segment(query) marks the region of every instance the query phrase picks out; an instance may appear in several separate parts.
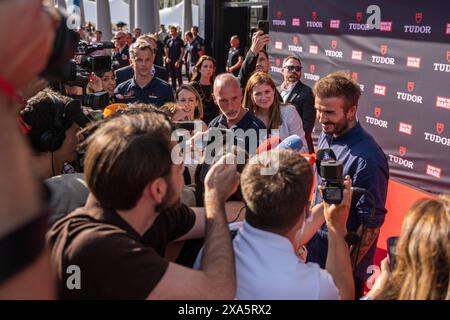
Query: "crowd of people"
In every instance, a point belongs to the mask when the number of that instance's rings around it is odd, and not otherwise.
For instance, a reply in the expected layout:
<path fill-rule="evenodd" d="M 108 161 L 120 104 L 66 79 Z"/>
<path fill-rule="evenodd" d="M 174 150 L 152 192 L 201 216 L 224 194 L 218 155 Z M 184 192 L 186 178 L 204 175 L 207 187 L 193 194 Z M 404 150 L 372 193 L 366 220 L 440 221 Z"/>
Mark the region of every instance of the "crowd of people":
<path fill-rule="evenodd" d="M 311 88 L 301 81 L 302 59 L 298 56 L 287 56 L 282 64 L 283 83 L 276 84 L 269 74 L 269 56 L 265 49 L 271 38 L 261 31 L 254 32 L 248 53 L 242 52 L 237 35 L 231 37 L 226 72 L 216 75 L 217 61 L 210 56 L 196 26 L 185 32 L 183 40 L 174 26 L 149 35 L 136 28 L 133 35 L 119 30 L 114 36 L 115 49 L 94 54 L 111 55 L 111 70 L 90 76 L 86 92 L 108 92 L 109 105 L 103 110 L 91 110 L 68 92 L 76 89 L 66 85 L 63 90 L 47 87 L 39 76 L 47 65 L 56 31 L 55 17 L 44 10 L 40 0 L 0 1 L 0 30 L 20 19 L 15 36 L 0 54 L 0 147 L 0 176 L 4 183 L 0 184 L 0 299 L 38 298 L 43 299 L 292 299 L 450 299 L 450 200 L 449 196 L 420 200 L 407 212 L 396 248 L 396 264 L 386 258 L 381 265 L 381 274 L 370 292 L 365 287 L 385 217 L 389 171 L 386 157 L 374 138 L 361 126 L 357 116 L 361 89 L 348 73 L 338 70 L 322 78 Z M 306 158 L 315 153 L 326 164 L 341 163 L 342 179 L 337 191 L 339 201 L 329 201 L 326 180 Z M 315 147 L 310 137 L 316 120 L 323 130 Z M 94 43 L 102 42 L 101 31 L 90 29 L 95 35 Z M 37 27 L 41 30 L 33 39 L 26 35 Z M 185 161 L 192 152 L 198 156 L 191 162 Z M 188 82 L 182 78 L 184 64 Z"/>

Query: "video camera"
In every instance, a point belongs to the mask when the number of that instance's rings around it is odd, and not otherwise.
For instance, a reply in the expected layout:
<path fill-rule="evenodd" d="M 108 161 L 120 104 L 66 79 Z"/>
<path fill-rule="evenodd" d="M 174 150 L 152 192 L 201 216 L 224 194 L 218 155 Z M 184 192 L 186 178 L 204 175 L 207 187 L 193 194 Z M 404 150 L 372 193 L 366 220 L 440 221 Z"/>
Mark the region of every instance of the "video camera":
<path fill-rule="evenodd" d="M 106 92 L 86 93 L 86 87 L 89 82 L 89 77 L 91 73 L 93 73 L 100 77 L 105 72 L 111 70 L 111 56 L 91 56 L 90 54 L 99 50 L 114 48 L 114 44 L 110 42 L 92 44 L 88 44 L 82 40 L 78 44 L 77 51 L 74 55 L 78 56 L 76 67 L 76 75 L 74 80 L 63 81 L 63 84 L 70 86 L 78 86 L 83 88 L 83 95 L 74 97 L 73 98 L 80 100 L 82 105 L 90 107 L 95 110 L 104 109 L 109 103 L 109 94 Z"/>
<path fill-rule="evenodd" d="M 43 9 L 56 18 L 59 23 L 55 33 L 53 49 L 46 67 L 41 73 L 40 76 L 50 81 L 59 91 L 63 91 L 63 85 L 78 86 L 83 88 L 83 96 L 72 97 L 81 101 L 83 105 L 96 109 L 101 109 L 107 106 L 109 102 L 109 98 L 108 93 L 104 92 L 92 94 L 86 94 L 86 87 L 89 82 L 89 74 L 92 72 L 99 75 L 111 69 L 111 58 L 108 56 L 90 56 L 90 54 L 98 50 L 114 48 L 113 43 L 102 43 L 90 45 L 85 42 L 79 42 L 79 35 L 76 31 L 72 30 L 67 27 L 67 15 L 50 5 L 45 5 Z M 76 63 L 75 56 L 79 57 Z"/>
<path fill-rule="evenodd" d="M 334 153 L 331 149 L 322 149 L 317 151 L 316 158 L 316 162 L 317 170 L 322 179 L 322 196 L 324 201 L 330 204 L 338 204 L 342 202 L 343 196 L 344 185 L 343 170 L 343 165 L 341 161 L 336 160 L 336 157 Z M 325 154 L 329 154 L 329 158 L 325 159 Z"/>

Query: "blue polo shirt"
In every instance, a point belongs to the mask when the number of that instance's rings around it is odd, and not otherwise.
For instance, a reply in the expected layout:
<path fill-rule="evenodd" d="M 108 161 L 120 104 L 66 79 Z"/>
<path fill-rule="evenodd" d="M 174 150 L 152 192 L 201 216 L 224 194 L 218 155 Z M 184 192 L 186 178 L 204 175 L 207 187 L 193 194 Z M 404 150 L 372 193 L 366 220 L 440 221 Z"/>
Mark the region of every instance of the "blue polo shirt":
<path fill-rule="evenodd" d="M 343 162 L 344 175 L 351 175 L 353 186 L 363 188 L 371 192 L 375 198 L 375 208 L 373 216 L 370 211 L 372 204 L 370 197 L 366 195 L 353 194 L 353 198 L 347 225 L 348 231 L 356 232 L 358 228 L 364 221 L 368 228 L 378 228 L 382 226 L 387 211 L 385 207 L 389 175 L 388 163 L 385 154 L 371 135 L 362 128 L 358 121 L 357 124 L 347 132 L 338 137 L 321 133 L 318 143 L 318 150 L 328 148 L 333 150 L 337 159 Z M 308 261 L 319 263 L 321 267 L 325 268 L 328 244 L 328 231 L 325 223 L 307 245 L 308 251 Z M 371 275 L 367 273 L 367 268 L 372 265 L 376 247 L 376 240 L 368 252 L 357 266 L 355 275 L 364 281 Z M 321 182 L 320 176 L 316 173 L 316 180 L 314 205 L 323 201 L 317 187 Z"/>
<path fill-rule="evenodd" d="M 172 87 L 166 82 L 159 78 L 155 77 L 144 87 L 142 88 L 136 83 L 134 77 L 126 81 L 117 86 L 114 92 L 115 97 L 117 102 L 128 103 L 140 102 L 145 103 L 149 103 L 153 104 L 157 106 L 162 106 L 165 102 L 174 102 L 174 95 Z"/>
<path fill-rule="evenodd" d="M 250 146 L 248 137 L 242 137 L 236 134 L 235 142 L 240 139 L 245 140 L 245 147 L 246 151 L 252 155 L 256 154 L 256 149 L 261 142 L 267 138 L 267 132 L 265 124 L 259 119 L 251 112 L 247 110 L 243 118 L 236 124 L 229 128 L 227 122 L 227 118 L 222 114 L 213 119 L 209 124 L 208 128 L 224 128 L 229 129 L 235 131 L 241 129 L 245 134 L 249 130 L 254 130 L 256 134 L 257 140 L 256 146 Z M 265 131 L 259 131 L 263 129 Z"/>

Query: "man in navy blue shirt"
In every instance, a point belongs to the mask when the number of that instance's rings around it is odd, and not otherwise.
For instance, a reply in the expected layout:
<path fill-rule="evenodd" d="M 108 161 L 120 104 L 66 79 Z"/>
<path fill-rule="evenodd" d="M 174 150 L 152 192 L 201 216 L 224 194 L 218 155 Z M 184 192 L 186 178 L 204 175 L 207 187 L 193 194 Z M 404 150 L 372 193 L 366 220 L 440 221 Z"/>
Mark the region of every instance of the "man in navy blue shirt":
<path fill-rule="evenodd" d="M 231 74 L 224 73 L 216 77 L 214 84 L 213 95 L 215 102 L 223 113 L 211 121 L 208 128 L 218 128 L 231 129 L 235 134 L 235 139 L 241 139 L 245 141 L 245 150 L 251 154 L 255 154 L 260 141 L 266 138 L 266 128 L 263 122 L 253 115 L 253 113 L 242 107 L 242 91 L 240 87 L 239 82 L 236 77 Z M 250 140 L 253 133 L 256 143 Z"/>
<path fill-rule="evenodd" d="M 178 35 L 177 28 L 173 26 L 170 29 L 171 37 L 166 41 L 165 46 L 165 62 L 168 67 L 169 72 L 173 89 L 176 90 L 177 86 L 177 80 L 180 87 L 182 84 L 182 78 L 181 69 L 183 61 L 184 53 L 184 43 L 182 39 Z"/>
<path fill-rule="evenodd" d="M 240 42 L 239 36 L 237 35 L 233 35 L 230 40 L 230 46 L 231 46 L 228 53 L 227 65 L 226 66 L 226 71 L 233 74 L 236 78 L 239 74 L 240 69 L 244 60 L 244 54 L 243 49 L 239 46 Z"/>
<path fill-rule="evenodd" d="M 173 90 L 168 83 L 154 76 L 151 72 L 155 55 L 155 49 L 145 40 L 138 39 L 131 47 L 130 53 L 132 66 L 134 71 L 134 77 L 116 87 L 115 92 L 115 97 L 118 102 L 129 103 L 137 102 L 150 103 L 159 106 L 163 105 L 164 103 L 174 101 L 174 97 Z"/>
<path fill-rule="evenodd" d="M 359 86 L 344 72 L 335 72 L 321 79 L 315 84 L 314 91 L 317 116 L 323 131 L 319 138 L 317 150 L 331 148 L 336 156 L 343 163 L 344 175 L 348 175 L 352 178 L 353 186 L 366 189 L 374 196 L 375 204 L 367 194 L 353 193 L 353 199 L 347 224 L 347 232 L 357 232 L 361 240 L 351 248 L 352 263 L 357 268 L 354 270 L 356 297 L 362 296 L 364 289 L 364 282 L 370 274 L 368 267 L 372 265 L 379 233 L 387 211 L 385 207 L 389 175 L 387 160 L 382 150 L 372 136 L 362 128 L 356 117 L 358 102 L 361 92 Z M 324 223 L 308 243 L 308 261 L 319 263 L 321 267 L 325 267 L 328 245 L 328 232 L 327 227 Z M 314 200 L 313 205 L 319 204 L 322 200 L 318 187 L 321 182 L 321 177 L 317 175 Z"/>

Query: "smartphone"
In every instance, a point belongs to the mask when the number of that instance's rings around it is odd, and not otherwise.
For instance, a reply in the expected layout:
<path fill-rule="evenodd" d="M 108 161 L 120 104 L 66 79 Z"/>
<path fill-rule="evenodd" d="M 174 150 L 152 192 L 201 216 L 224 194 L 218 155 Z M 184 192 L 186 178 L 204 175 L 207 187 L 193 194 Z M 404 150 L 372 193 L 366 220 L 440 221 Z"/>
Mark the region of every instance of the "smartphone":
<path fill-rule="evenodd" d="M 258 23 L 258 29 L 264 32 L 264 34 L 269 34 L 269 21 L 267 20 L 259 20 Z"/>
<path fill-rule="evenodd" d="M 193 121 L 175 121 L 174 123 L 177 128 L 184 129 L 190 131 L 194 131 L 195 129 L 195 122 Z"/>
<path fill-rule="evenodd" d="M 391 237 L 387 239 L 387 245 L 389 262 L 391 271 L 394 269 L 396 261 L 395 256 L 395 252 L 396 244 L 398 240 L 398 237 Z"/>

